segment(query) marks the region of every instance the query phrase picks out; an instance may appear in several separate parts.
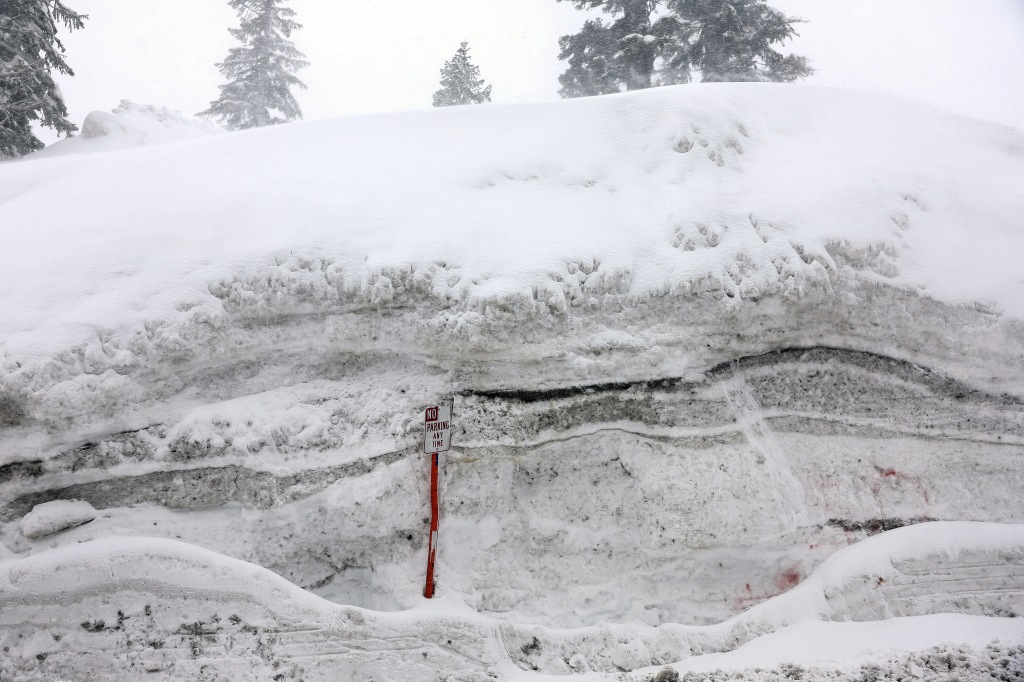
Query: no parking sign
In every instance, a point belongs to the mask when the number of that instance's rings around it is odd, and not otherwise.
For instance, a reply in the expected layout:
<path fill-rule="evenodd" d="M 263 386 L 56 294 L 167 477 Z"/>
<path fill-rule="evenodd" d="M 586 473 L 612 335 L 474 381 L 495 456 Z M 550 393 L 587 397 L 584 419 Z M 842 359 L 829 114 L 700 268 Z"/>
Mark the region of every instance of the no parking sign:
<path fill-rule="evenodd" d="M 428 544 L 427 571 L 424 593 L 425 598 L 432 598 L 434 591 L 434 572 L 436 556 L 439 521 L 439 496 L 438 487 L 439 465 L 439 453 L 450 451 L 452 405 L 440 405 L 427 408 L 425 412 L 424 431 L 424 452 L 431 455 L 430 476 L 431 516 Z"/>
<path fill-rule="evenodd" d="M 425 413 L 424 440 L 424 453 L 431 453 L 450 451 L 451 435 L 451 421 L 452 407 L 448 405 L 428 407 Z"/>

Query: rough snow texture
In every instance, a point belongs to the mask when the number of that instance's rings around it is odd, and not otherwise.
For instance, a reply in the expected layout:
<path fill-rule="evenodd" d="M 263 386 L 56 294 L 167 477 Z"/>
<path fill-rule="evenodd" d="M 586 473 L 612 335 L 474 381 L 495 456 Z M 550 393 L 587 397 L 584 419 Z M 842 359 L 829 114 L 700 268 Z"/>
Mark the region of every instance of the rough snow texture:
<path fill-rule="evenodd" d="M 892 658 L 907 667 L 935 656 L 955 667 L 968 656 L 997 669 L 1013 662 L 1024 640 L 1024 619 L 962 614 L 936 615 L 935 588 L 959 580 L 956 598 L 960 608 L 985 613 L 1019 599 L 1024 579 L 1024 531 L 1019 525 L 931 523 L 888 533 L 839 551 L 796 589 L 716 626 L 605 626 L 563 630 L 498 622 L 445 600 L 406 613 L 387 614 L 333 604 L 305 592 L 265 569 L 175 541 L 149 538 L 109 539 L 71 545 L 0 564 L 0 642 L 11 652 L 0 664 L 0 672 L 28 680 L 86 676 L 100 680 L 152 675 L 152 679 L 288 679 L 323 680 L 375 678 L 476 680 L 590 673 L 584 680 L 618 679 L 612 673 L 638 670 L 629 680 L 649 680 L 660 673 L 650 667 L 676 663 L 681 671 L 754 668 L 760 660 L 768 667 L 819 666 L 840 670 Z M 862 614 L 848 594 L 907 617 L 882 622 L 848 622 Z M 1018 572 L 997 586 L 975 570 L 995 557 Z M 937 679 L 950 668 L 928 663 L 921 677 Z M 918 571 L 936 559 L 946 562 L 946 575 Z M 955 653 L 954 661 L 928 650 L 940 646 Z M 907 652 L 922 651 L 915 661 Z"/>
<path fill-rule="evenodd" d="M 25 537 L 31 539 L 36 539 L 89 522 L 96 518 L 96 510 L 87 502 L 79 500 L 55 500 L 37 505 L 27 514 L 23 517 L 19 525 L 20 530 Z"/>
<path fill-rule="evenodd" d="M 845 669 L 838 669 L 828 663 L 805 665 L 788 661 L 777 666 L 759 665 L 748 665 L 743 669 L 717 670 L 706 672 L 686 672 L 678 677 L 673 669 L 637 677 L 645 682 L 723 682 L 727 681 L 764 682 L 799 680 L 813 682 L 824 680 L 840 682 L 861 682 L 887 679 L 944 680 L 957 680 L 975 682 L 1002 680 L 1006 682 L 1018 682 L 1024 678 L 1024 646 L 994 643 L 984 647 L 971 648 L 946 645 L 919 650 L 913 653 L 881 656 L 876 652 L 871 656 L 872 662 Z M 962 627 L 970 623 L 956 623 Z M 845 645 L 850 640 L 843 640 L 841 644 Z"/>
<path fill-rule="evenodd" d="M 20 606 L 1 609 L 9 669 L 47 679 L 62 670 L 133 670 L 154 660 L 155 674 L 200 679 L 202 667 L 249 661 L 225 674 L 260 679 L 275 661 L 303 679 L 327 678 L 425 679 L 581 672 L 610 675 L 704 654 L 728 651 L 806 617 L 837 621 L 929 617 L 937 640 L 898 639 L 894 667 L 945 641 L 979 662 L 989 641 L 1004 636 L 992 661 L 1022 643 L 1020 543 L 964 546 L 970 538 L 1018 537 L 1024 515 L 1024 326 L 1019 187 L 1024 186 L 1024 140 L 1017 131 L 868 95 L 801 87 L 746 84 L 678 88 L 543 105 L 480 107 L 287 126 L 112 153 L 21 161 L 0 166 L 5 266 L 0 271 L 0 549 L 13 576 L 34 566 L 72 565 L 84 551 L 95 583 L 68 602 L 48 568 L 8 595 Z M 453 451 L 444 459 L 437 607 L 426 609 L 421 598 L 428 503 L 421 439 L 423 407 L 441 402 L 454 405 Z M 67 498 L 88 501 L 98 518 L 50 537 L 25 538 L 18 523 L 38 504 Z M 262 599 L 235 569 L 240 559 L 276 572 L 272 596 Z M 943 614 L 977 618 L 984 641 L 958 639 Z M 814 569 L 848 562 L 859 571 L 803 589 Z M 844 552 L 878 540 L 887 548 L 880 564 Z M 928 548 L 904 556 L 885 543 L 927 536 Z M 806 662 L 830 675 L 841 669 L 825 658 Z M 53 634 L 33 614 L 51 608 Z M 1002 524 L 963 527 L 931 521 Z"/>

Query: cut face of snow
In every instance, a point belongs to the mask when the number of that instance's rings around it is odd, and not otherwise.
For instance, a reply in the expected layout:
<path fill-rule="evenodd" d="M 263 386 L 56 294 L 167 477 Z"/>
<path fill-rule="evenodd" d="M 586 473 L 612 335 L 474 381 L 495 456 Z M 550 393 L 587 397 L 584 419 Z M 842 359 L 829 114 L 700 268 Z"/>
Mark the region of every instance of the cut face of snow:
<path fill-rule="evenodd" d="M 833 551 L 877 531 L 937 518 L 1021 522 L 1019 450 L 1024 440 L 1024 413 L 1014 400 L 988 394 L 908 363 L 853 351 L 799 349 L 749 358 L 706 371 L 702 378 L 554 390 L 466 391 L 454 397 L 454 450 L 442 463 L 441 590 L 450 590 L 472 607 L 511 619 L 578 627 L 602 621 L 714 623 L 790 588 Z M 376 362 L 335 359 L 315 366 L 321 378 L 303 383 L 301 363 L 287 376 L 228 365 L 231 383 L 199 390 L 196 383 L 218 381 L 206 364 L 187 390 L 200 397 L 208 390 L 252 391 L 266 382 L 283 382 L 280 388 L 182 410 L 178 402 L 158 403 L 164 420 L 63 446 L 55 434 L 49 459 L 13 462 L 6 470 L 0 539 L 19 551 L 117 534 L 177 538 L 270 568 L 298 585 L 342 603 L 389 610 L 413 607 L 419 598 L 427 491 L 420 406 L 444 400 L 446 378 L 389 355 Z M 28 546 L 13 524 L 40 502 L 69 497 L 89 500 L 104 516 L 85 527 Z M 520 378 L 528 387 L 538 371 L 523 365 Z M 746 394 L 740 406 L 730 400 L 739 385 Z M 288 356 L 267 356 L 287 367 Z"/>
<path fill-rule="evenodd" d="M 1008 642 L 990 656 L 978 646 L 1014 630 L 1007 617 L 1024 612 L 1020 533 L 1024 519 L 1024 319 L 1018 187 L 1024 186 L 1021 133 L 882 97 L 814 88 L 747 84 L 677 88 L 524 107 L 492 106 L 315 123 L 139 147 L 126 120 L 135 114 L 183 130 L 166 112 L 133 110 L 95 119 L 82 148 L 130 138 L 135 150 L 26 160 L 0 165 L 5 263 L 0 276 L 0 540 L 13 557 L 0 568 L 0 640 L 14 652 L 0 676 L 80 677 L 81 670 L 192 679 L 208 664 L 232 679 L 288 677 L 480 680 L 542 674 L 621 675 L 646 682 L 664 665 L 737 649 L 772 632 L 782 653 L 814 623 L 958 615 L 879 628 L 823 628 L 805 663 L 832 672 L 861 658 L 828 658 L 828 642 L 847 635 L 868 646 L 889 637 L 894 671 L 912 670 L 925 649 L 949 647 L 986 666 L 1017 650 Z M 441 463 L 441 528 L 436 601 L 422 600 L 429 502 L 421 429 L 425 406 L 453 405 L 453 447 Z M 92 504 L 95 520 L 57 533 L 27 536 L 22 518 L 50 502 L 75 499 Z M 921 622 L 936 637 L 902 637 Z M 980 638 L 954 634 L 969 622 Z"/>

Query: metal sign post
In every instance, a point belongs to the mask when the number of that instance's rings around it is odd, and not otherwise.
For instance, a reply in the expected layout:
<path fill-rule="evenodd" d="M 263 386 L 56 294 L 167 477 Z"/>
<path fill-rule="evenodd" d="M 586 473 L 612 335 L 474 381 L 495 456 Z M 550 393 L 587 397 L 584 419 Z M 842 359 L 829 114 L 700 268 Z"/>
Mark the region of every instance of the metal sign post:
<path fill-rule="evenodd" d="M 450 405 L 428 407 L 425 413 L 424 432 L 424 452 L 431 456 L 430 486 L 431 496 L 431 515 L 428 548 L 428 558 L 424 596 L 429 599 L 433 597 L 434 589 L 434 572 L 439 522 L 439 497 L 438 493 L 439 453 L 450 450 L 451 430 L 451 415 L 452 409 Z"/>

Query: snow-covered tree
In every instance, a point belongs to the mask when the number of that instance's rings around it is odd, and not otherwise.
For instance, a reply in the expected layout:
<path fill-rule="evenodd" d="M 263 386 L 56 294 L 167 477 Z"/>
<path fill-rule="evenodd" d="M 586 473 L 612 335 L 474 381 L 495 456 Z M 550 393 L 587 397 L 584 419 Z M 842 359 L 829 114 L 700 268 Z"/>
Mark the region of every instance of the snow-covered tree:
<path fill-rule="evenodd" d="M 792 24 L 799 22 L 770 7 L 765 0 L 558 0 L 571 2 L 579 9 L 599 9 L 611 16 L 611 20 L 589 19 L 580 32 L 560 38 L 560 59 L 568 61 L 568 69 L 559 77 L 562 97 L 588 96 L 692 81 L 697 76 L 704 81 L 768 81 L 791 82 L 812 72 L 805 57 L 780 54 L 775 48 L 796 34 Z"/>
<path fill-rule="evenodd" d="M 67 112 L 63 97 L 52 76 L 52 70 L 71 76 L 73 72 L 64 59 L 65 48 L 56 35 L 58 24 L 64 24 L 68 30 L 81 29 L 87 17 L 71 10 L 59 0 L 0 0 L 0 157 L 15 158 L 39 149 L 45 145 L 33 134 L 31 127 L 34 122 L 68 136 L 78 128 L 66 118 Z"/>
<path fill-rule="evenodd" d="M 216 119 L 229 130 L 238 130 L 283 123 L 302 118 L 301 110 L 291 91 L 292 87 L 306 88 L 305 84 L 295 76 L 294 72 L 308 65 L 303 55 L 289 39 L 293 31 L 302 27 L 293 18 L 296 13 L 285 5 L 289 0 L 229 0 L 229 5 L 237 11 L 240 21 L 239 29 L 229 29 L 230 34 L 241 43 L 241 47 L 232 48 L 224 62 L 216 65 L 229 82 L 220 86 L 221 96 L 211 103 L 211 107 L 197 115 Z"/>
<path fill-rule="evenodd" d="M 440 88 L 433 94 L 433 106 L 438 107 L 471 104 L 478 104 L 490 101 L 492 85 L 484 85 L 485 81 L 480 76 L 479 67 L 473 65 L 469 57 L 468 43 L 463 41 L 451 60 L 446 61 L 441 71 Z"/>
<path fill-rule="evenodd" d="M 681 27 L 679 34 L 686 47 L 690 68 L 700 71 L 702 81 L 765 81 L 788 82 L 810 75 L 812 71 L 805 57 L 781 54 L 773 46 L 782 44 L 797 34 L 792 25 L 800 20 L 788 17 L 762 0 L 669 0 L 669 8 L 678 19 Z"/>

